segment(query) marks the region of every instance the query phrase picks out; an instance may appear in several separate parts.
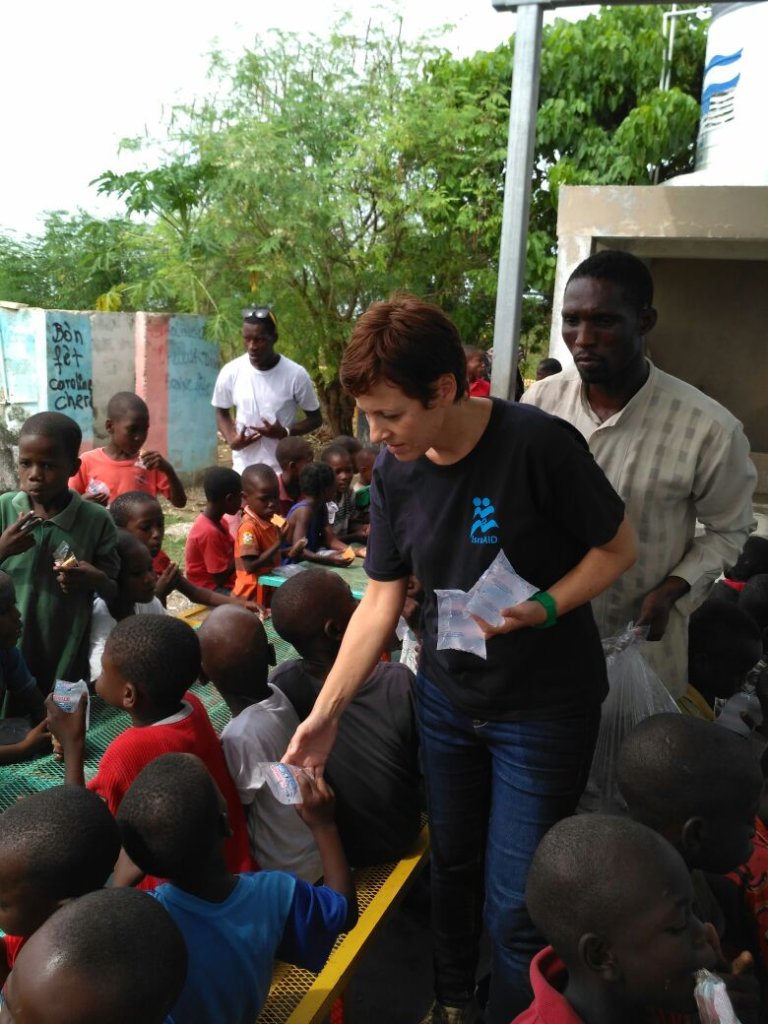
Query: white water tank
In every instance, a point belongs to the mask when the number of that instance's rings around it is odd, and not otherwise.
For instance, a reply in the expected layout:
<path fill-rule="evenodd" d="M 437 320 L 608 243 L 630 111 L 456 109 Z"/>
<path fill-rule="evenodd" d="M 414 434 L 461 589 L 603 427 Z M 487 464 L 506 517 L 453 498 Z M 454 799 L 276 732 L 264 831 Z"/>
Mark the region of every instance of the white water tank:
<path fill-rule="evenodd" d="M 712 19 L 708 33 L 695 172 L 669 180 L 668 184 L 691 185 L 768 185 L 768 6 L 768 2 L 734 2 L 712 4 Z"/>

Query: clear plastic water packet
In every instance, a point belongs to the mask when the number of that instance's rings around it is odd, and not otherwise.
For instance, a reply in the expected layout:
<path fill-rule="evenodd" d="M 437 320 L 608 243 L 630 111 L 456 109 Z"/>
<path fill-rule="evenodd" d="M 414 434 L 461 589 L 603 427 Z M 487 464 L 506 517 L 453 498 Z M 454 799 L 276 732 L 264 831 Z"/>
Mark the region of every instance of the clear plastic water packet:
<path fill-rule="evenodd" d="M 700 1024 L 741 1024 L 734 1011 L 724 980 L 704 968 L 696 972 L 696 982 L 694 993 L 699 1015 Z"/>
<path fill-rule="evenodd" d="M 436 650 L 452 649 L 473 654 L 485 660 L 487 656 L 485 636 L 480 626 L 467 612 L 469 594 L 461 590 L 438 590 L 434 591 L 437 599 L 438 623 Z"/>
<path fill-rule="evenodd" d="M 78 563 L 75 555 L 67 542 L 63 541 L 55 548 L 53 555 L 54 565 L 58 568 L 69 568 L 77 565 Z"/>
<path fill-rule="evenodd" d="M 467 612 L 477 616 L 490 624 L 497 627 L 503 625 L 504 621 L 501 611 L 527 600 L 540 589 L 517 574 L 503 551 L 499 551 L 495 559 L 468 592 Z"/>
<path fill-rule="evenodd" d="M 110 492 L 109 486 L 104 482 L 92 476 L 88 483 L 87 490 L 88 492 L 94 494 L 104 494 L 108 496 Z"/>
<path fill-rule="evenodd" d="M 279 802 L 288 805 L 302 803 L 302 797 L 298 782 L 299 775 L 304 774 L 313 778 L 312 770 L 301 767 L 280 762 L 259 762 L 258 766 L 262 771 L 264 779 L 272 793 Z"/>
<path fill-rule="evenodd" d="M 67 713 L 75 713 L 82 695 L 86 696 L 85 726 L 87 731 L 90 723 L 90 696 L 87 684 L 82 680 L 75 682 L 56 679 L 52 693 L 54 703 Z"/>

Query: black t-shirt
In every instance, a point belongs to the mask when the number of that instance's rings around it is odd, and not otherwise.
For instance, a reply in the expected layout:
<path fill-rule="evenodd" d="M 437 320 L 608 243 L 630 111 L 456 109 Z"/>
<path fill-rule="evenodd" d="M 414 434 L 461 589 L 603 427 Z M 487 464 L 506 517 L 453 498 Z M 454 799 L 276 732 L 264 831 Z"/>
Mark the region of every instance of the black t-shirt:
<path fill-rule="evenodd" d="M 325 774 L 336 795 L 336 822 L 348 860 L 354 867 L 400 859 L 411 847 L 420 827 L 421 794 L 417 731 L 413 698 L 413 675 L 404 665 L 380 663 L 341 716 L 337 737 Z M 270 674 L 270 682 L 287 696 L 302 721 L 309 715 L 322 685 L 321 681 L 310 675 L 302 659 L 283 662 Z"/>
<path fill-rule="evenodd" d="M 536 408 L 494 399 L 489 424 L 474 449 L 454 465 L 438 466 L 424 456 L 412 462 L 399 462 L 385 451 L 375 464 L 371 494 L 371 525 L 365 568 L 372 580 L 392 581 L 414 573 L 424 586 L 422 671 L 462 711 L 475 719 L 502 720 L 564 717 L 601 702 L 607 691 L 605 661 L 589 604 L 561 617 L 554 627 L 542 630 L 528 628 L 487 640 L 487 659 L 455 650 L 436 651 L 437 616 L 436 589 L 469 590 L 502 549 L 516 571 L 539 589 L 546 590 L 573 568 L 590 549 L 612 540 L 623 518 L 623 504 L 594 460 L 582 436 L 571 425 Z"/>

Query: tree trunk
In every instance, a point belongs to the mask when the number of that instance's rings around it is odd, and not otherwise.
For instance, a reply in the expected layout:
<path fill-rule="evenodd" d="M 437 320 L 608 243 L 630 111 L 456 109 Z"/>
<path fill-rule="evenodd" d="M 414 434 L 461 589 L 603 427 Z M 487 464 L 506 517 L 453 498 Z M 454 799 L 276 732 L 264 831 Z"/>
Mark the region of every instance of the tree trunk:
<path fill-rule="evenodd" d="M 317 384 L 318 393 L 321 404 L 324 421 L 334 436 L 341 434 L 351 435 L 353 431 L 354 399 L 344 391 L 338 379 L 336 378 L 330 382 Z"/>

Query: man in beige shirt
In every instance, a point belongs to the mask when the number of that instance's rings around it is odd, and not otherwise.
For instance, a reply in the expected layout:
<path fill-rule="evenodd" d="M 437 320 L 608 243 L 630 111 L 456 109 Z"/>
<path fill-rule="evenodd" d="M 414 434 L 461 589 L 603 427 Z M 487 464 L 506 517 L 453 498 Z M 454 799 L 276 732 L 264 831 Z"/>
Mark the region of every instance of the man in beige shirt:
<path fill-rule="evenodd" d="M 596 460 L 622 499 L 639 538 L 639 557 L 635 565 L 592 603 L 600 634 L 605 638 L 621 631 L 631 620 L 650 627 L 644 654 L 674 697 L 680 697 L 687 687 L 687 620 L 723 569 L 734 562 L 754 525 L 752 503 L 756 474 L 741 425 L 723 406 L 688 384 L 659 370 L 644 356 L 644 338 L 656 323 L 652 277 L 643 263 L 629 253 L 603 250 L 581 263 L 571 275 L 565 290 L 562 312 L 562 334 L 576 367 L 534 384 L 521 400 L 564 418 L 583 433 Z"/>

